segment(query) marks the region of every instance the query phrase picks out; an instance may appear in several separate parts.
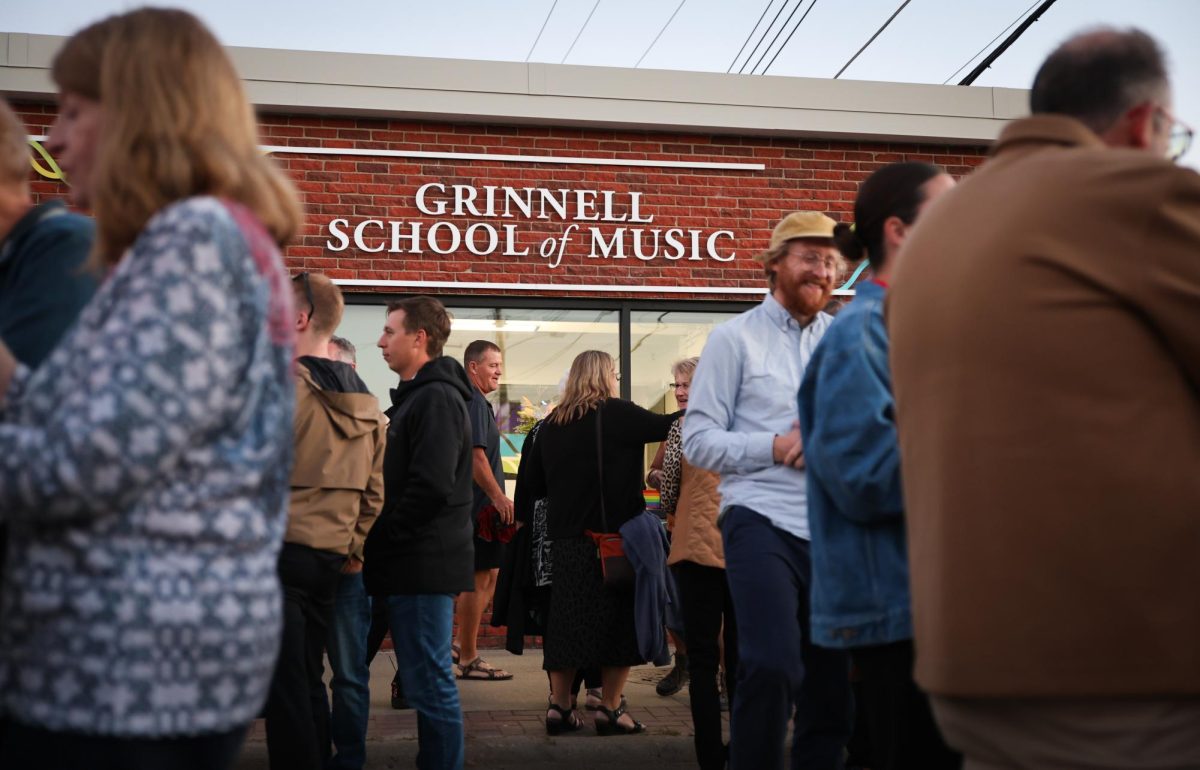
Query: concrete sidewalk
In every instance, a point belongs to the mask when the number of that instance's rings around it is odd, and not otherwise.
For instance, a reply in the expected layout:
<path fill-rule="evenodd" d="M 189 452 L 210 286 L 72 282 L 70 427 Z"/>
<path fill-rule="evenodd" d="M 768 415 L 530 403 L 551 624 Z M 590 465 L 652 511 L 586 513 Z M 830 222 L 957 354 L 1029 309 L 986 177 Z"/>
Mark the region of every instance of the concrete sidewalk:
<path fill-rule="evenodd" d="M 501 650 L 487 650 L 482 653 L 489 662 L 514 674 L 513 681 L 459 681 L 459 689 L 467 735 L 467 767 L 531 770 L 544 767 L 601 768 L 608 770 L 662 770 L 695 766 L 687 688 L 668 698 L 659 697 L 653 688 L 668 668 L 641 667 L 633 669 L 625 691 L 631 714 L 648 726 L 645 735 L 597 737 L 591 725 L 591 712 L 582 712 L 588 725 L 580 732 L 556 737 L 547 736 L 543 724 L 548 687 L 540 650 L 530 650 L 520 657 Z M 391 653 L 384 652 L 374 661 L 371 671 L 371 712 L 367 743 L 368 768 L 412 768 L 417 750 L 416 714 L 412 710 L 395 711 L 390 708 L 390 682 L 396 666 Z M 255 722 L 236 769 L 258 770 L 268 768 L 263 722 Z"/>

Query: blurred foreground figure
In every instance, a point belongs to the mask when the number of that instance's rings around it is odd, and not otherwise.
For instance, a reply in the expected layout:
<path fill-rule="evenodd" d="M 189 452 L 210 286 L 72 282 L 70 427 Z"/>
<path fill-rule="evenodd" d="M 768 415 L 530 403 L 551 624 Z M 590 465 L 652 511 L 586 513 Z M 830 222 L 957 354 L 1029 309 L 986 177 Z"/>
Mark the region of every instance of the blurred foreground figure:
<path fill-rule="evenodd" d="M 938 201 L 905 243 L 889 297 L 888 320 L 907 512 L 918 681 L 930 694 L 946 741 L 965 752 L 968 767 L 1182 768 L 1200 766 L 1200 558 L 1200 204 L 1200 176 L 1169 162 L 1184 152 L 1189 132 L 1172 117 L 1171 92 L 1160 49 L 1143 32 L 1100 29 L 1067 40 L 1040 68 L 1031 94 L 1033 116 L 1007 126 L 984 167 Z"/>
<path fill-rule="evenodd" d="M 34 205 L 30 186 L 30 151 L 25 128 L 6 102 L 0 99 L 0 340 L 10 348 L 15 359 L 34 369 L 45 359 L 93 295 L 96 285 L 95 275 L 84 268 L 94 234 L 94 223 L 85 216 L 68 212 L 62 201 L 54 200 Z M 6 540 L 5 527 L 0 523 L 0 571 L 2 575 Z"/>
<path fill-rule="evenodd" d="M 83 268 L 93 240 L 94 226 L 89 218 L 68 211 L 63 201 L 53 200 L 34 205 L 30 188 L 30 150 L 25 129 L 7 104 L 0 100 L 0 337 L 19 361 L 34 369 L 47 357 L 95 292 L 95 274 Z"/>
<path fill-rule="evenodd" d="M 953 178 L 936 167 L 921 162 L 901 162 L 879 168 L 860 187 L 854 206 L 855 227 L 839 223 L 836 232 L 840 252 L 855 263 L 866 255 L 875 278 L 858 283 L 854 300 L 835 318 L 808 366 L 799 393 L 799 415 L 805 443 L 812 553 L 811 627 L 815 644 L 849 651 L 859 674 L 855 713 L 869 738 L 871 770 L 958 770 L 962 757 L 948 750 L 938 733 L 927 699 L 912 680 L 913 645 L 900 466 L 883 312 L 886 290 L 902 245 L 921 213 L 954 184 Z"/>
<path fill-rule="evenodd" d="M 36 372 L 16 363 L 7 347 L 0 347 L 0 517 L 11 525 L 0 629 L 0 768 L 225 768 L 234 760 L 246 730 L 264 701 L 279 645 L 281 602 L 275 564 L 285 523 L 290 468 L 293 393 L 291 292 L 278 248 L 297 231 L 302 215 L 292 187 L 256 147 L 255 119 L 220 43 L 192 16 L 183 12 L 147 9 L 108 18 L 69 38 L 51 66 L 61 108 L 47 144 L 72 181 L 74 201 L 96 212 L 97 234 L 92 260 L 104 281 L 72 329 Z"/>

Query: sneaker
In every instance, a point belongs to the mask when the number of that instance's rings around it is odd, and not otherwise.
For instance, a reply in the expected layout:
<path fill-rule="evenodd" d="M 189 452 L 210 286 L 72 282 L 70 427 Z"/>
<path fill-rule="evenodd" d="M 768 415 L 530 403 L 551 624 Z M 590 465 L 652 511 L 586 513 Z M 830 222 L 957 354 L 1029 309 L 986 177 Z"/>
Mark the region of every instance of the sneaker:
<path fill-rule="evenodd" d="M 405 710 L 411 708 L 403 693 L 400 683 L 398 679 L 393 679 L 391 686 L 391 708 L 397 710 Z"/>
<path fill-rule="evenodd" d="M 686 667 L 687 660 L 686 656 L 676 653 L 674 660 L 674 667 L 656 684 L 656 691 L 659 696 L 667 697 L 678 693 L 688 681 L 688 675 Z"/>

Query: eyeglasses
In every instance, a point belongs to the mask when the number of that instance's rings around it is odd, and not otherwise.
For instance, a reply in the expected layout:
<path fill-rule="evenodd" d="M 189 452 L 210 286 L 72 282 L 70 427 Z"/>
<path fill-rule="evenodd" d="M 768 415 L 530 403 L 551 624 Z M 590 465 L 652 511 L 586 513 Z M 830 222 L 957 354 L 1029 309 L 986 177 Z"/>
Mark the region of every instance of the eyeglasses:
<path fill-rule="evenodd" d="M 306 300 L 309 305 L 309 316 L 310 322 L 315 312 L 315 307 L 314 300 L 309 277 L 310 272 L 302 272 L 292 278 L 295 280 L 302 280 L 302 283 Z"/>
<path fill-rule="evenodd" d="M 669 386 L 675 390 L 690 390 L 690 382 L 672 382 Z"/>
<path fill-rule="evenodd" d="M 1174 115 L 1160 105 L 1157 110 L 1170 124 L 1168 136 L 1168 145 L 1167 158 L 1173 162 L 1179 161 L 1189 150 L 1194 137 L 1194 129 L 1178 119 Z"/>
<path fill-rule="evenodd" d="M 814 252 L 805 252 L 800 258 L 806 268 L 811 270 L 815 269 L 819 266 L 823 266 L 828 270 L 832 271 L 838 262 L 835 257 Z"/>

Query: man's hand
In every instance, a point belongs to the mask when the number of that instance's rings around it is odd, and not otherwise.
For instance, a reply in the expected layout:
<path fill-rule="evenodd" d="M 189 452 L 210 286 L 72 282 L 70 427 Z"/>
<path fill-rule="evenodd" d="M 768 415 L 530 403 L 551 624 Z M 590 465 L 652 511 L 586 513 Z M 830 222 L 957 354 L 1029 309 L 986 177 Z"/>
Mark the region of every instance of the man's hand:
<path fill-rule="evenodd" d="M 784 436 L 776 436 L 773 441 L 773 459 L 775 463 L 787 465 L 799 469 L 804 467 L 803 447 L 799 429 L 799 421 L 793 422 L 792 430 Z"/>
<path fill-rule="evenodd" d="M 355 574 L 360 573 L 363 569 L 363 562 L 352 556 L 349 556 L 341 569 L 341 574 Z"/>
<path fill-rule="evenodd" d="M 498 512 L 502 523 L 507 525 L 513 523 L 514 519 L 514 502 L 506 496 L 500 495 L 499 497 L 490 499 Z"/>

